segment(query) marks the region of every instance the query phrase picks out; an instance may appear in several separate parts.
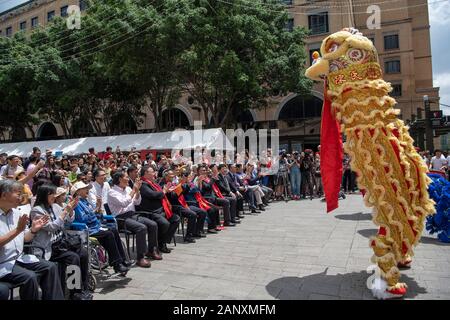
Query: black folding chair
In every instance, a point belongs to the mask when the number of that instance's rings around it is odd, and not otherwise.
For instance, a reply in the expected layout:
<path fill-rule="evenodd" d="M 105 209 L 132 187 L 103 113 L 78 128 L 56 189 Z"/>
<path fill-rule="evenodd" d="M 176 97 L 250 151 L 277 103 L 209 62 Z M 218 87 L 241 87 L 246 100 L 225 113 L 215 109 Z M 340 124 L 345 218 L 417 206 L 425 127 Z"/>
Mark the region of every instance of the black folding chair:
<path fill-rule="evenodd" d="M 136 238 L 134 233 L 129 230 L 127 230 L 125 222 L 127 218 L 121 218 L 116 216 L 115 218 L 117 222 L 118 232 L 124 234 L 125 238 L 125 240 L 128 256 L 131 257 L 130 250 L 130 237 L 132 237 L 132 251 L 135 252 L 135 248 Z M 104 207 L 107 214 L 112 216 L 113 215 L 110 209 L 108 204 L 104 203 Z"/>
<path fill-rule="evenodd" d="M 32 243 L 26 243 L 23 248 L 24 250 L 23 252 L 26 254 L 33 254 L 33 250 L 31 249 L 37 249 L 41 251 L 42 251 L 42 258 L 45 254 L 45 249 L 42 247 L 35 245 L 30 244 Z M 20 284 L 14 284 L 7 282 L 1 282 L 3 283 L 9 288 L 10 292 L 10 300 L 14 300 L 14 289 L 20 287 Z"/>

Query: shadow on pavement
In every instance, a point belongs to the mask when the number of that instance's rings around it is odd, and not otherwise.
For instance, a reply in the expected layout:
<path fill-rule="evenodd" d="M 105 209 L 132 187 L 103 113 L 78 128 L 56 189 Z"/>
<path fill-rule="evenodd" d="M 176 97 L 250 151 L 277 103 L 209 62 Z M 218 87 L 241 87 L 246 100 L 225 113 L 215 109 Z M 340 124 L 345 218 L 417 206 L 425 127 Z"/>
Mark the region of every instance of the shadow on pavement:
<path fill-rule="evenodd" d="M 97 287 L 96 291 L 100 289 L 102 289 L 97 293 L 100 294 L 107 294 L 112 292 L 118 289 L 122 289 L 127 287 L 128 284 L 132 279 L 128 277 L 113 277 L 109 279 L 96 279 L 98 280 Z"/>
<path fill-rule="evenodd" d="M 420 243 L 429 244 L 437 245 L 442 246 L 450 246 L 450 243 L 446 243 L 442 242 L 436 238 L 430 237 L 426 237 L 422 236 L 420 240 Z"/>
<path fill-rule="evenodd" d="M 372 216 L 370 213 L 366 213 L 358 212 L 359 213 L 349 214 L 342 214 L 334 216 L 336 218 L 342 220 L 353 221 L 357 221 L 366 220 L 370 221 L 372 220 Z"/>
<path fill-rule="evenodd" d="M 378 230 L 376 229 L 361 229 L 363 230 L 358 230 L 357 232 L 364 237 L 369 238 L 376 235 Z"/>
<path fill-rule="evenodd" d="M 420 240 L 420 243 L 427 244 L 431 244 L 441 246 L 450 246 L 450 244 L 439 241 L 437 238 L 422 236 Z M 377 233 L 377 229 L 361 229 L 363 230 L 358 230 L 357 232 L 364 237 L 369 238 L 372 236 L 375 236 Z"/>
<path fill-rule="evenodd" d="M 319 299 L 338 299 L 342 297 L 354 299 L 367 299 L 373 297 L 366 284 L 367 280 L 371 274 L 365 271 L 333 275 L 327 275 L 327 268 L 323 272 L 303 277 L 285 277 L 273 280 L 265 286 L 268 293 L 277 299 L 282 300 L 297 300 L 308 299 L 313 295 Z M 402 273 L 401 281 L 406 283 L 408 287 L 408 291 L 405 298 L 414 298 L 419 294 L 423 294 L 427 293 L 426 289 L 419 286 L 414 279 Z"/>

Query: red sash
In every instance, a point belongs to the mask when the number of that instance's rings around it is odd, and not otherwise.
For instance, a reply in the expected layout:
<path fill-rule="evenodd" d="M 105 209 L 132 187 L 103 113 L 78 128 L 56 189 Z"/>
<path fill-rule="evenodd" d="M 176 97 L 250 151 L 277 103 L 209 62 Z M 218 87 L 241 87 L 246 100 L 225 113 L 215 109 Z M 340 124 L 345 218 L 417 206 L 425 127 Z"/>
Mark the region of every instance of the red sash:
<path fill-rule="evenodd" d="M 221 198 L 222 200 L 224 197 L 221 193 L 218 187 L 214 182 L 212 185 L 212 188 L 217 197 Z M 210 179 L 208 178 L 207 177 L 204 181 L 207 183 L 210 183 Z"/>
<path fill-rule="evenodd" d="M 222 199 L 225 197 L 221 194 L 221 193 L 218 187 L 214 182 L 212 185 L 212 189 L 213 189 L 216 195 L 217 196 Z"/>
<path fill-rule="evenodd" d="M 203 198 L 200 192 L 196 192 L 195 195 L 194 195 L 198 203 L 200 208 L 207 211 L 207 209 L 208 211 L 211 207 L 208 201 L 205 201 L 207 200 Z"/>
<path fill-rule="evenodd" d="M 185 199 L 183 194 L 182 194 L 180 195 L 179 195 L 178 199 L 181 205 L 185 208 L 189 208 L 189 207 Z"/>
<path fill-rule="evenodd" d="M 163 199 L 161 199 L 162 205 L 166 215 L 166 218 L 169 219 L 173 216 L 172 207 L 165 193 Z M 142 176 L 142 180 L 147 183 L 155 190 L 161 192 L 163 191 L 159 185 L 154 183 L 151 181 L 143 177 Z"/>

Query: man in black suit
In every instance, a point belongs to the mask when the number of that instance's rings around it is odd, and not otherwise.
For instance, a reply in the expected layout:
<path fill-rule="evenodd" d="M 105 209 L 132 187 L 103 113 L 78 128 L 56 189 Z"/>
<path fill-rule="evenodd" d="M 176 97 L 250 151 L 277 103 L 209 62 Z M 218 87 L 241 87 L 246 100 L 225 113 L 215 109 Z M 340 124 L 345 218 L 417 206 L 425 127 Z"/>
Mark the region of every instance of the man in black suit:
<path fill-rule="evenodd" d="M 138 210 L 147 212 L 147 217 L 154 221 L 158 224 L 158 239 L 159 251 L 165 253 L 170 253 L 171 249 L 167 248 L 167 243 L 170 243 L 178 227 L 180 220 L 179 216 L 173 213 L 172 210 L 171 205 L 166 196 L 168 189 L 166 188 L 161 188 L 156 181 L 156 173 L 153 167 L 146 165 L 141 170 L 142 184 L 140 191 L 142 199 L 140 204 Z"/>
<path fill-rule="evenodd" d="M 235 164 L 230 164 L 226 178 L 228 180 L 231 190 L 238 194 L 242 196 L 238 198 L 238 209 L 243 211 L 243 199 L 245 199 L 249 205 L 249 207 L 252 213 L 261 213 L 257 211 L 256 204 L 255 196 L 253 190 L 247 188 L 242 184 L 240 180 L 236 174 L 237 168 Z"/>
<path fill-rule="evenodd" d="M 224 196 L 231 199 L 231 201 L 235 201 L 237 210 L 236 211 L 236 219 L 238 220 L 244 218 L 243 213 L 243 197 L 240 193 L 237 187 L 232 183 L 231 183 L 228 175 L 229 171 L 226 164 L 221 164 L 217 167 L 219 171 L 217 184 L 220 190 Z"/>
<path fill-rule="evenodd" d="M 130 188 L 133 189 L 134 183 L 138 177 L 139 174 L 138 169 L 136 166 L 132 165 L 127 168 L 127 173 L 129 177 L 129 181 L 128 183 Z"/>
<path fill-rule="evenodd" d="M 241 216 L 238 211 L 238 198 L 237 194 L 233 193 L 226 177 L 228 170 L 226 164 L 220 164 L 217 168 L 218 172 L 217 173 L 216 184 L 222 194 L 230 203 L 230 210 L 233 217 L 233 211 L 234 213 L 235 221 L 231 221 L 239 223 Z M 212 169 L 215 170 L 215 168 Z"/>
<path fill-rule="evenodd" d="M 195 181 L 203 197 L 209 202 L 215 205 L 223 208 L 224 222 L 224 226 L 228 226 L 231 227 L 235 226 L 235 216 L 236 212 L 231 210 L 230 201 L 223 196 L 223 198 L 217 195 L 213 188 L 218 186 L 214 184 L 217 182 L 217 176 L 216 178 L 208 176 L 207 166 L 200 166 L 198 169 L 198 176 Z"/>
<path fill-rule="evenodd" d="M 187 229 L 184 241 L 190 243 L 194 243 L 196 242 L 194 238 L 199 238 L 206 237 L 202 233 L 207 213 L 203 210 L 195 208 L 191 209 L 183 197 L 180 197 L 181 194 L 188 192 L 190 188 L 187 182 L 187 177 L 182 177 L 179 185 L 173 183 L 175 175 L 173 170 L 166 170 L 163 174 L 163 178 L 160 183 L 161 187 L 166 186 L 169 191 L 167 197 L 171 204 L 173 212 L 179 216 L 187 219 Z"/>

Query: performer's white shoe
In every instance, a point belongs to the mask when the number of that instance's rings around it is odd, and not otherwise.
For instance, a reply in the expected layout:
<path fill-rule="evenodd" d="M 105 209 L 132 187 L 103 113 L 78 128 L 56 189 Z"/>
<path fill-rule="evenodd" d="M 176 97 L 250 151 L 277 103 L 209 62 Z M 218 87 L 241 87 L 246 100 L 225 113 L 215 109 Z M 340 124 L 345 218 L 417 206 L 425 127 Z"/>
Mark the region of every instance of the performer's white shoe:
<path fill-rule="evenodd" d="M 392 287 L 388 287 L 387 282 L 383 279 L 377 278 L 373 281 L 371 290 L 374 297 L 381 300 L 392 299 L 396 299 L 401 298 L 405 296 L 407 291 L 407 285 L 403 283 L 398 283 Z"/>

